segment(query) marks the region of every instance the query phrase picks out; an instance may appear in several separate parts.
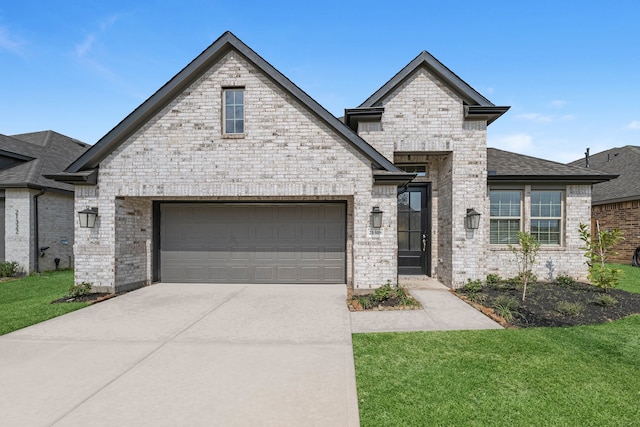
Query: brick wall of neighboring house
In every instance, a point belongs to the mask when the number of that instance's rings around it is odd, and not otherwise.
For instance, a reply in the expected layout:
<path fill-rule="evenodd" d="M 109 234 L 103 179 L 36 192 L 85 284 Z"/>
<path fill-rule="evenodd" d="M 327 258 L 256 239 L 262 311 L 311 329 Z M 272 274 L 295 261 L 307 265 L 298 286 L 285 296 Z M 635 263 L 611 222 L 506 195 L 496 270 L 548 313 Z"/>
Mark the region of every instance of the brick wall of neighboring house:
<path fill-rule="evenodd" d="M 580 221 L 590 217 L 591 185 L 567 185 L 565 189 L 564 236 L 563 247 L 541 246 L 534 269 L 534 273 L 541 280 L 549 280 L 561 275 L 567 275 L 585 281 L 588 273 L 585 262 L 584 251 L 580 249 L 583 245 L 578 232 Z M 514 255 L 506 246 L 495 246 L 489 245 L 487 260 L 487 274 L 492 273 L 498 274 L 504 278 L 517 276 L 517 268 Z M 530 231 L 530 213 L 528 201 L 531 191 L 531 185 L 526 185 L 524 192 L 524 207 L 523 211 L 524 231 Z M 488 220 L 486 226 L 488 234 Z"/>
<path fill-rule="evenodd" d="M 402 162 L 420 162 L 420 154 L 438 155 L 438 161 L 429 166 L 437 166 L 435 171 L 429 177 L 437 191 L 433 197 L 437 197 L 437 202 L 434 206 L 432 235 L 437 239 L 432 242 L 432 274 L 447 285 L 455 287 L 464 284 L 467 278 L 483 278 L 486 274 L 486 231 L 484 227 L 470 232 L 463 227 L 467 208 L 474 208 L 486 218 L 488 214 L 486 191 L 486 121 L 464 121 L 462 100 L 425 69 L 421 68 L 380 102 L 383 108 L 381 131 L 364 131 L 359 134 L 385 156 L 390 156 L 395 153 L 396 157 L 405 153 L 417 154 L 416 158 L 401 157 Z"/>
<path fill-rule="evenodd" d="M 347 216 L 351 232 L 347 237 L 348 277 L 357 289 L 376 287 L 396 278 L 396 188 L 392 186 L 373 187 L 371 162 L 236 53 L 230 52 L 105 159 L 101 162 L 97 187 L 76 187 L 76 210 L 95 205 L 99 208 L 99 222 L 95 229 L 76 229 L 76 281 L 90 280 L 97 288 L 120 289 L 150 282 L 152 278 L 150 249 L 152 239 L 151 200 L 338 200 L 353 201 Z M 222 91 L 223 87 L 245 87 L 245 133 L 243 138 L 223 136 L 221 129 Z M 380 233 L 373 233 L 369 224 L 371 208 L 377 204 L 384 213 L 384 223 Z"/>
<path fill-rule="evenodd" d="M 640 246 L 640 200 L 633 200 L 624 202 L 596 205 L 592 207 L 592 218 L 599 221 L 601 229 L 607 229 L 618 228 L 623 232 L 625 240 L 621 241 L 614 249 L 618 254 L 609 258 L 610 261 L 630 265 L 634 251 Z"/>
<path fill-rule="evenodd" d="M 33 232 L 32 203 L 33 195 L 38 193 L 38 190 L 33 190 L 21 188 L 9 188 L 5 190 L 5 259 L 8 261 L 14 261 L 18 263 L 21 269 L 28 273 L 33 271 L 33 246 L 31 243 Z"/>
<path fill-rule="evenodd" d="M 38 259 L 40 271 L 56 270 L 55 257 L 60 259 L 59 268 L 73 268 L 73 262 L 74 227 L 78 217 L 74 209 L 74 199 L 73 194 L 48 191 L 38 198 L 39 234 L 39 247 L 49 247 Z"/>

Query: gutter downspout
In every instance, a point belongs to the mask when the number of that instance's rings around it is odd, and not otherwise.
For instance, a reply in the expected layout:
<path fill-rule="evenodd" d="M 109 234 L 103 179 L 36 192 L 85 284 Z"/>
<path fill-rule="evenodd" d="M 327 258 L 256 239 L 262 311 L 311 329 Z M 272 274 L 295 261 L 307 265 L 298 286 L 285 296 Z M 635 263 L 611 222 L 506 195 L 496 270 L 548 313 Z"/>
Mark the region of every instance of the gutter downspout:
<path fill-rule="evenodd" d="M 33 196 L 34 222 L 34 271 L 39 274 L 39 255 L 40 251 L 39 246 L 39 232 L 38 209 L 38 198 L 44 194 L 46 190 L 42 188 L 39 193 L 38 193 Z"/>

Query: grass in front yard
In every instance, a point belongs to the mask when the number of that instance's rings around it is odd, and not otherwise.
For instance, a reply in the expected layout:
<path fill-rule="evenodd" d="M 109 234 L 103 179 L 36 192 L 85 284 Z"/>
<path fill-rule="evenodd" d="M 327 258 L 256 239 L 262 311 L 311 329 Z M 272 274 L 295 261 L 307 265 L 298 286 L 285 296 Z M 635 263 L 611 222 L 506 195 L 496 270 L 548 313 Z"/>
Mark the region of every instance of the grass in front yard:
<path fill-rule="evenodd" d="M 38 275 L 32 275 L 22 278 L 0 282 L 0 335 L 2 335 L 87 306 L 85 303 L 48 304 L 54 300 L 60 298 L 66 294 L 74 279 L 72 270 L 42 273 Z"/>
<path fill-rule="evenodd" d="M 361 334 L 354 334 L 353 339 L 361 426 L 397 426 L 452 425 L 479 426 L 536 425 L 583 425 L 588 426 L 637 425 L 640 414 L 638 403 L 640 396 L 640 316 L 632 316 L 612 323 L 566 328 L 539 328 L 510 330 Z"/>
<path fill-rule="evenodd" d="M 609 266 L 621 269 L 623 272 L 623 276 L 617 288 L 627 291 L 627 292 L 640 293 L 640 267 L 635 267 L 630 265 L 616 264 L 609 264 Z"/>

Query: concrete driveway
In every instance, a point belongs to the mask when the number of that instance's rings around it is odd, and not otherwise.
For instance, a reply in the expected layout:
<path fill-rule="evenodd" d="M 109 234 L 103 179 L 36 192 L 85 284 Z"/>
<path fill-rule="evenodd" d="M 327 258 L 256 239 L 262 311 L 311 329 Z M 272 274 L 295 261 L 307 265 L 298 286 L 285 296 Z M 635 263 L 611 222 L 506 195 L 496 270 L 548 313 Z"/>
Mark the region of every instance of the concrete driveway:
<path fill-rule="evenodd" d="M 349 314 L 345 305 L 346 289 L 345 285 L 232 285 L 156 284 L 40 324 L 0 337 L 0 417 L 6 426 L 219 426 L 355 426 L 359 424 Z"/>

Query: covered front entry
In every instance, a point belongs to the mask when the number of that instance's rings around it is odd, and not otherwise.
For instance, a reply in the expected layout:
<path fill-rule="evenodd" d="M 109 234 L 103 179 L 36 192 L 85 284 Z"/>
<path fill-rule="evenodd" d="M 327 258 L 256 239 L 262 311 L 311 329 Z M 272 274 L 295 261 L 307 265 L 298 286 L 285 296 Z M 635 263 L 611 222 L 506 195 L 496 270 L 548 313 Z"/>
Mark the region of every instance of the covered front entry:
<path fill-rule="evenodd" d="M 161 203 L 155 211 L 159 216 L 159 238 L 156 257 L 158 280 L 165 282 L 217 283 L 346 283 L 346 203 L 166 203 Z"/>
<path fill-rule="evenodd" d="M 410 184 L 405 190 L 398 194 L 398 274 L 405 275 L 431 275 L 431 243 L 430 238 L 431 222 L 430 213 L 431 183 Z"/>

